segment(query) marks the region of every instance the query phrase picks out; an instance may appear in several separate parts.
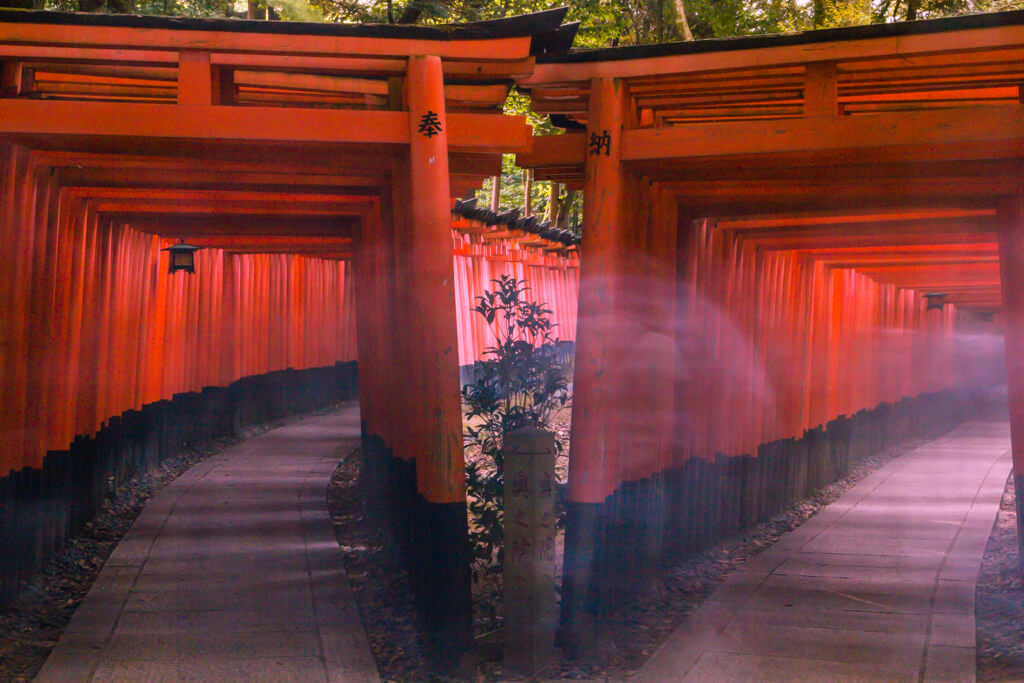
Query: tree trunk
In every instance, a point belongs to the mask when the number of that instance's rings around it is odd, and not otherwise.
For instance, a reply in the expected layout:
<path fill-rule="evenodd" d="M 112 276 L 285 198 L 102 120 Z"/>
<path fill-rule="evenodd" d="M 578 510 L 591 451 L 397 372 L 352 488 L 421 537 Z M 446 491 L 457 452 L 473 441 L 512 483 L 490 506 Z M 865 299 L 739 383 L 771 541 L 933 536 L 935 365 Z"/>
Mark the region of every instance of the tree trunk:
<path fill-rule="evenodd" d="M 826 15 L 825 0 L 814 0 L 813 5 L 813 28 L 819 28 L 825 24 Z"/>
<path fill-rule="evenodd" d="M 917 19 L 917 14 L 920 4 L 920 0 L 908 0 L 907 7 L 906 18 L 909 22 Z"/>
<path fill-rule="evenodd" d="M 523 172 L 524 200 L 524 209 L 523 213 L 524 217 L 528 217 L 532 215 L 531 199 L 532 183 L 532 175 L 529 169 L 524 169 Z"/>
<path fill-rule="evenodd" d="M 550 185 L 547 212 L 545 220 L 551 222 L 552 225 L 556 225 L 559 217 L 560 201 L 560 184 L 551 180 Z"/>
<path fill-rule="evenodd" d="M 412 0 L 404 9 L 398 20 L 398 24 L 413 24 L 418 23 L 424 11 L 426 3 L 422 0 Z"/>
<path fill-rule="evenodd" d="M 684 4 L 684 0 L 674 0 L 675 9 L 678 16 L 678 26 L 685 41 L 693 41 L 694 38 L 689 25 Z"/>
<path fill-rule="evenodd" d="M 492 185 L 490 205 L 491 211 L 497 213 L 500 207 L 500 198 L 501 176 L 500 174 L 492 177 Z"/>
<path fill-rule="evenodd" d="M 258 19 L 258 0 L 248 0 L 247 11 L 247 19 L 253 20 Z"/>
<path fill-rule="evenodd" d="M 570 229 L 571 211 L 570 210 L 577 193 L 576 190 L 567 190 L 564 197 L 560 198 L 559 203 L 558 218 L 555 227 L 562 229 Z"/>

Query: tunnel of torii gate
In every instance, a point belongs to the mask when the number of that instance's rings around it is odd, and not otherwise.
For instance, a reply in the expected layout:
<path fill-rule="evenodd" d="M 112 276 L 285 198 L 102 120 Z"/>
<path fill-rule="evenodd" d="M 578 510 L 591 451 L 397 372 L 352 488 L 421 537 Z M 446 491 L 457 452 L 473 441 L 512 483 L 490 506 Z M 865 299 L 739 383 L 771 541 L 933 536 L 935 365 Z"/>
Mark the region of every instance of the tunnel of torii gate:
<path fill-rule="evenodd" d="M 1024 472 L 1024 226 L 1022 222 L 1024 14 L 1012 13 L 787 35 L 621 48 L 547 56 L 520 85 L 530 92 L 533 108 L 565 126 L 565 136 L 537 138 L 531 151 L 518 156 L 519 165 L 584 191 L 585 203 L 562 609 L 563 639 L 570 646 L 585 643 L 602 609 L 628 594 L 637 577 L 666 558 L 681 557 L 778 510 L 782 502 L 844 471 L 851 458 L 907 438 L 935 433 L 970 411 L 973 391 L 999 380 L 1002 349 L 985 330 L 1004 329 L 1015 472 Z"/>
<path fill-rule="evenodd" d="M 352 383 L 351 367 L 330 365 L 346 359 L 345 296 L 353 302 L 361 413 L 368 445 L 380 444 L 378 468 L 396 521 L 397 537 L 412 559 L 414 582 L 430 630 L 442 643 L 462 643 L 470 634 L 470 593 L 453 259 L 452 201 L 501 171 L 501 154 L 528 151 L 532 133 L 524 118 L 501 114 L 512 79 L 529 75 L 539 54 L 568 47 L 576 28 L 562 26 L 565 9 L 459 27 L 352 26 L 0 11 L 0 163 L 0 239 L 2 331 L 4 526 L 4 579 L 7 594 L 26 560 L 30 571 L 101 498 L 107 477 L 146 465 L 175 447 L 312 403 L 345 397 Z M 158 266 L 158 250 L 179 237 L 202 247 L 195 277 L 169 275 Z M 342 287 L 348 261 L 354 264 L 353 287 Z"/>
<path fill-rule="evenodd" d="M 562 644 L 571 649 L 589 642 L 596 624 L 664 561 L 688 556 L 843 474 L 857 457 L 911 438 L 940 433 L 971 411 L 978 393 L 999 379 L 1004 333 L 1015 468 L 1024 473 L 1024 292 L 1024 106 L 1024 12 L 765 37 L 569 52 L 575 29 L 555 11 L 458 27 L 359 26 L 0 12 L 0 260 L 7 274 L 0 280 L 4 533 L 35 559 L 81 522 L 88 485 L 232 423 L 259 421 L 298 403 L 344 397 L 355 379 L 344 348 L 354 322 L 359 398 L 369 472 L 406 557 L 424 618 L 438 646 L 459 648 L 470 635 L 470 594 L 455 300 L 473 278 L 452 266 L 452 201 L 500 171 L 500 153 L 516 153 L 519 165 L 585 192 L 562 607 Z M 156 266 L 158 250 L 179 237 L 203 247 L 194 280 L 173 279 Z M 524 118 L 500 113 L 513 82 L 566 134 L 533 138 Z M 487 227 L 458 221 L 455 253 L 472 258 Z M 34 524 L 48 533 L 25 540 L 18 529 Z"/>

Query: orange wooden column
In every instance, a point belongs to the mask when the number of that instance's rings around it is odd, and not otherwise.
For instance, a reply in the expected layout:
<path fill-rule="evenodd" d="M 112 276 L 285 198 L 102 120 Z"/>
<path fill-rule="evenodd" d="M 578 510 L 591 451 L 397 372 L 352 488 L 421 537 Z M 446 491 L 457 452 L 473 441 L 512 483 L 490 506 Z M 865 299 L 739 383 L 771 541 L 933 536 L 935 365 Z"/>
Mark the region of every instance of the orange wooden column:
<path fill-rule="evenodd" d="M 586 241 L 582 259 L 574 384 L 574 391 L 562 605 L 562 631 L 567 654 L 581 654 L 592 640 L 596 605 L 593 600 L 595 542 L 601 505 L 618 483 L 610 478 L 618 468 L 610 427 L 616 422 L 614 362 L 618 351 L 614 318 L 622 271 L 620 247 L 623 241 L 622 210 L 623 179 L 620 164 L 622 132 L 627 99 L 623 82 L 599 77 L 591 82 L 587 136 L 589 144 L 585 167 L 584 190 L 586 201 L 583 226 Z"/>
<path fill-rule="evenodd" d="M 1024 196 L 1019 192 L 1016 197 L 1005 201 L 999 206 L 999 252 L 1002 298 L 1002 307 L 1014 479 L 1016 490 L 1024 492 Z M 1022 575 L 1024 575 L 1024 495 L 1018 494 L 1017 501 L 1018 558 Z"/>
<path fill-rule="evenodd" d="M 455 654 L 467 644 L 472 634 L 468 538 L 455 305 L 455 291 L 451 254 L 448 130 L 441 58 L 434 56 L 414 56 L 409 58 L 406 85 L 410 129 L 409 166 L 409 252 L 400 254 L 406 288 L 405 330 L 411 343 L 410 375 L 404 383 L 404 390 L 411 399 L 408 420 L 414 422 L 416 475 L 420 499 L 416 517 L 416 546 L 413 564 L 414 578 L 436 655 Z"/>
<path fill-rule="evenodd" d="M 356 314 L 358 366 L 360 370 L 360 406 L 364 437 L 387 440 L 387 417 L 389 360 L 394 354 L 393 344 L 394 334 L 389 324 L 393 305 L 392 278 L 393 274 L 390 225 L 386 226 L 375 213 L 364 215 L 360 229 L 360 237 L 356 250 L 355 277 L 356 294 L 355 301 Z"/>

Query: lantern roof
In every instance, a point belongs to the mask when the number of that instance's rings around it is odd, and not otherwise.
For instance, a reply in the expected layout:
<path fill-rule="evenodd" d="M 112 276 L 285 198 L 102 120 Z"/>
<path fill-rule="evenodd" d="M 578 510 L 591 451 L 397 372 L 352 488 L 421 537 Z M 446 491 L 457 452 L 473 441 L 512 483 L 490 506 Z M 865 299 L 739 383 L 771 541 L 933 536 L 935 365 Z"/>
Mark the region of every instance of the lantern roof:
<path fill-rule="evenodd" d="M 179 252 L 188 251 L 193 252 L 204 248 L 204 247 L 186 243 L 183 238 L 176 243 L 168 247 L 161 249 L 161 251 L 170 251 Z"/>

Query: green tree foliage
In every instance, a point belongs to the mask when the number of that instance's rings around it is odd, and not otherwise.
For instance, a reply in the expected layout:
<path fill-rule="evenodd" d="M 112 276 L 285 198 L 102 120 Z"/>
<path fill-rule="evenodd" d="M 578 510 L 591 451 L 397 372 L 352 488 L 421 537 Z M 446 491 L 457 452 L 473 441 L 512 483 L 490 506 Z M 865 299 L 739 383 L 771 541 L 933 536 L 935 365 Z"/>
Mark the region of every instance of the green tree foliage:
<path fill-rule="evenodd" d="M 248 3 L 244 0 L 0 0 L 0 7 L 16 7 L 30 9 L 42 9 L 58 11 L 71 11 L 195 17 L 246 17 Z M 281 20 L 318 22 L 325 20 L 323 14 L 307 0 L 270 0 L 272 7 L 272 18 Z M 265 17 L 267 0 L 260 0 L 257 4 L 259 17 Z"/>
<path fill-rule="evenodd" d="M 872 10 L 872 22 L 885 22 L 935 18 L 970 13 L 1000 11 L 1019 8 L 1024 4 L 1018 0 L 874 0 Z"/>

